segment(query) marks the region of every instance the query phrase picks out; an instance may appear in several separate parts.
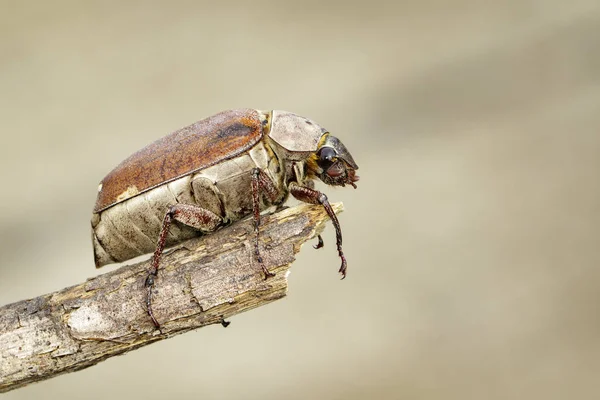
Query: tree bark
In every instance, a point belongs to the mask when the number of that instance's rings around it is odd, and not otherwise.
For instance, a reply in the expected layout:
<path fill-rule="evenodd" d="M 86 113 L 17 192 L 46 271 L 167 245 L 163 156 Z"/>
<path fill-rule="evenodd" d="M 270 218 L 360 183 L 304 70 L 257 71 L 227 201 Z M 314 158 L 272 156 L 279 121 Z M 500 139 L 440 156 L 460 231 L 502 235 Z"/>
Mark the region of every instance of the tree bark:
<path fill-rule="evenodd" d="M 322 232 L 328 217 L 322 207 L 304 204 L 263 216 L 260 234 L 261 251 L 266 267 L 277 275 L 266 280 L 253 254 L 253 224 L 251 219 L 244 220 L 206 236 L 190 240 L 171 249 L 163 258 L 153 293 L 153 310 L 162 327 L 160 331 L 155 328 L 146 311 L 146 290 L 144 286 L 149 262 L 127 265 L 116 270 L 90 279 L 83 283 L 53 293 L 0 307 L 0 392 L 5 392 L 27 384 L 88 367 L 108 358 L 175 335 L 211 324 L 220 323 L 226 318 L 281 298 L 286 295 L 288 270 L 302 244 Z M 341 204 L 333 204 L 334 209 L 337 214 L 344 208 Z"/>

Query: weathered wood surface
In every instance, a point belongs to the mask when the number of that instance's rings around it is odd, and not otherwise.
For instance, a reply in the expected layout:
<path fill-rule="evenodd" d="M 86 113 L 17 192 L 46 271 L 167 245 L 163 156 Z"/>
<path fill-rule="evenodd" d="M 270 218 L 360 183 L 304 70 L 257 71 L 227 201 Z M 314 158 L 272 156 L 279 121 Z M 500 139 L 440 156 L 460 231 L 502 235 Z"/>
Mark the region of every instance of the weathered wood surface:
<path fill-rule="evenodd" d="M 220 323 L 223 319 L 281 298 L 286 295 L 288 270 L 302 244 L 322 231 L 328 218 L 321 206 L 301 205 L 263 217 L 261 229 L 261 249 L 265 264 L 276 276 L 265 280 L 259 265 L 253 260 L 253 224 L 250 218 L 207 236 L 190 240 L 174 248 L 163 258 L 153 298 L 154 313 L 161 324 L 161 331 L 156 330 L 146 312 L 146 290 L 144 286 L 148 262 L 124 266 L 112 272 L 90 279 L 84 283 L 32 299 L 10 304 L 0 308 L 0 392 L 5 392 L 27 384 L 88 367 L 108 358 L 181 333 L 211 324 Z M 337 214 L 344 208 L 341 204 L 333 204 Z"/>

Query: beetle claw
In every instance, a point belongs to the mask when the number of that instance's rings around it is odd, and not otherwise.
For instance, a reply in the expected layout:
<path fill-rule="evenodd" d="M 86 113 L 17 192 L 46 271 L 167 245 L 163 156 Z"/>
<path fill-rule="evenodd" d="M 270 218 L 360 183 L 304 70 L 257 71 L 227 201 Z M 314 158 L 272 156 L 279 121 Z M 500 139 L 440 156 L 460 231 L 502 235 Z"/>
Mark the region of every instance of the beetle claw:
<path fill-rule="evenodd" d="M 346 274 L 347 264 L 346 260 L 343 254 L 339 256 L 342 258 L 342 263 L 338 272 L 341 273 L 342 276 L 342 280 L 346 278 Z"/>
<path fill-rule="evenodd" d="M 318 243 L 315 245 L 313 245 L 314 250 L 315 249 L 319 249 L 323 247 L 324 247 L 324 243 L 322 238 L 321 235 L 318 235 Z"/>
<path fill-rule="evenodd" d="M 275 273 L 267 272 L 269 271 L 265 272 L 265 276 L 264 280 L 266 281 L 269 278 L 276 276 L 276 274 Z"/>
<path fill-rule="evenodd" d="M 148 285 L 146 285 L 147 289 L 147 296 L 146 300 L 147 312 L 151 319 L 155 328 L 159 330 L 162 333 L 161 327 L 159 323 L 155 317 L 152 308 L 152 290 L 153 279 L 154 275 L 150 274 L 146 280 L 147 284 L 149 280 L 152 284 Z"/>
<path fill-rule="evenodd" d="M 268 278 L 273 277 L 277 274 L 270 272 L 262 263 L 261 261 L 261 266 L 263 270 L 265 276 L 264 278 L 265 282 Z"/>

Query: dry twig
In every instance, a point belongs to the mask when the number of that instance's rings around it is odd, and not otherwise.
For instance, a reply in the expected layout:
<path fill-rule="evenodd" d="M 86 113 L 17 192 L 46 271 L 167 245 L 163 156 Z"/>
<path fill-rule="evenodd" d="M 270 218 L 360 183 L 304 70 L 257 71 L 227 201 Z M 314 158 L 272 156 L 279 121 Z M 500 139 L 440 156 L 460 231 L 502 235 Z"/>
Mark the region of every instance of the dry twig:
<path fill-rule="evenodd" d="M 88 367 L 108 358 L 181 333 L 211 324 L 220 323 L 226 318 L 284 297 L 287 290 L 287 272 L 302 244 L 322 231 L 328 218 L 322 206 L 300 205 L 264 217 L 261 229 L 262 252 L 265 264 L 276 276 L 265 281 L 261 269 L 253 260 L 252 242 L 253 228 L 251 219 L 245 220 L 207 236 L 190 240 L 172 250 L 162 260 L 153 302 L 154 313 L 162 326 L 160 332 L 156 330 L 146 312 L 144 282 L 149 262 L 124 266 L 112 272 L 90 279 L 84 283 L 32 299 L 10 304 L 0 308 L 0 392 L 5 392 L 27 384 Z M 342 210 L 342 204 L 333 204 L 336 214 Z"/>

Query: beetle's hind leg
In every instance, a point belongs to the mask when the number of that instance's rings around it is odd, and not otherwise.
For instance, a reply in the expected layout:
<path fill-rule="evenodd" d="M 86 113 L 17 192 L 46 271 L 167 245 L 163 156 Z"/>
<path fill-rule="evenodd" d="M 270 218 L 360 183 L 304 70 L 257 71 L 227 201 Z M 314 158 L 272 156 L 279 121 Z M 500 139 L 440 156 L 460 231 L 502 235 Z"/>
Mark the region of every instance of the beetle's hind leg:
<path fill-rule="evenodd" d="M 268 270 L 264 264 L 259 248 L 260 207 L 260 188 L 264 191 L 272 202 L 275 202 L 278 196 L 278 191 L 275 185 L 269 176 L 264 171 L 259 168 L 254 168 L 252 172 L 252 191 L 253 209 L 254 229 L 255 235 L 254 250 L 256 259 L 260 265 L 265 275 L 265 279 L 276 275 Z"/>
<path fill-rule="evenodd" d="M 189 204 L 176 204 L 171 206 L 165 215 L 156 248 L 151 261 L 151 266 L 145 281 L 145 285 L 147 288 L 147 296 L 146 303 L 148 313 L 156 327 L 159 328 L 160 326 L 153 313 L 152 306 L 152 291 L 157 275 L 161 257 L 164 250 L 166 240 L 173 220 L 203 231 L 214 231 L 222 221 L 222 218 L 213 212 L 198 206 Z"/>

